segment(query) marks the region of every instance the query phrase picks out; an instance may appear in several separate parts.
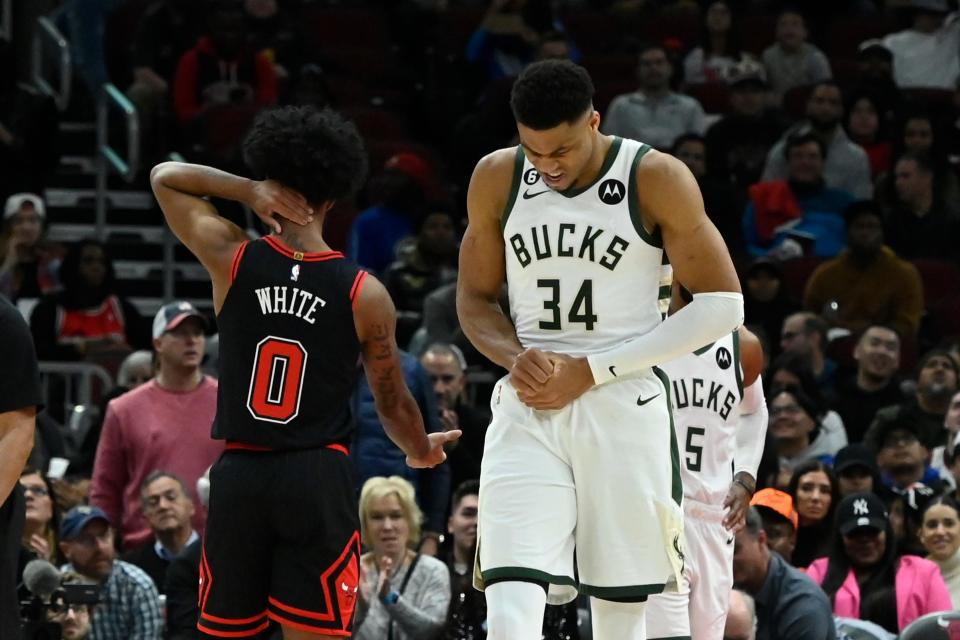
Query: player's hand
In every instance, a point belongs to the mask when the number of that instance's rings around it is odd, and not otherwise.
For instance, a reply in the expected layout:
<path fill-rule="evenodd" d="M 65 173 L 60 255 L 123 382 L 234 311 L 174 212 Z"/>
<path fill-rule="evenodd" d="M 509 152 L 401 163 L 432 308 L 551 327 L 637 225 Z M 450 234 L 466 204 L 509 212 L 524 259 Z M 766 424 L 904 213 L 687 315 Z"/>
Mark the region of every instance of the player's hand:
<path fill-rule="evenodd" d="M 517 355 L 510 370 L 510 382 L 519 394 L 531 395 L 540 390 L 554 372 L 554 363 L 543 350 L 531 348 L 523 351 Z"/>
<path fill-rule="evenodd" d="M 724 500 L 723 506 L 725 513 L 722 525 L 729 531 L 733 533 L 739 532 L 745 525 L 745 519 L 750 503 L 751 497 L 746 488 L 737 482 L 732 482 L 728 490 L 727 496 Z"/>
<path fill-rule="evenodd" d="M 450 431 L 438 432 L 427 434 L 428 439 L 430 443 L 430 450 L 424 455 L 419 457 L 407 456 L 406 463 L 410 468 L 431 468 L 442 463 L 446 458 L 446 454 L 444 451 L 444 446 L 449 443 L 453 443 L 461 437 L 463 431 L 455 429 Z"/>
<path fill-rule="evenodd" d="M 554 410 L 563 408 L 594 386 L 595 382 L 586 358 L 577 358 L 562 354 L 547 352 L 545 354 L 553 364 L 553 373 L 547 381 L 538 389 L 532 392 L 518 389 L 518 398 L 526 405 L 537 410 Z"/>
<path fill-rule="evenodd" d="M 254 182 L 250 196 L 246 203 L 263 222 L 269 228 L 277 233 L 282 231 L 281 223 L 276 216 L 300 225 L 305 225 L 313 221 L 313 211 L 303 195 L 272 180 L 266 180 L 258 182 Z"/>

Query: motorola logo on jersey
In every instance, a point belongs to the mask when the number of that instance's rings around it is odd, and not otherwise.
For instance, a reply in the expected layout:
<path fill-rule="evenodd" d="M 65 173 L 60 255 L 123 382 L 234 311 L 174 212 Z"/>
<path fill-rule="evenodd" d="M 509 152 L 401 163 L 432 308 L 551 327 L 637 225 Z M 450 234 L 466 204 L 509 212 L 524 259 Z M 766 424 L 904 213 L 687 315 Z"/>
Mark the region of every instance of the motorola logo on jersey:
<path fill-rule="evenodd" d="M 599 187 L 598 194 L 601 201 L 609 205 L 616 205 L 623 201 L 626 194 L 626 190 L 624 185 L 621 181 L 614 179 L 609 179 L 602 182 Z"/>
<path fill-rule="evenodd" d="M 528 185 L 532 185 L 538 182 L 540 178 L 538 171 L 534 168 L 530 168 L 525 172 L 523 177 L 524 183 Z"/>
<path fill-rule="evenodd" d="M 719 347 L 716 352 L 715 356 L 717 365 L 723 370 L 728 369 L 732 363 L 732 357 L 730 351 L 723 347 Z"/>

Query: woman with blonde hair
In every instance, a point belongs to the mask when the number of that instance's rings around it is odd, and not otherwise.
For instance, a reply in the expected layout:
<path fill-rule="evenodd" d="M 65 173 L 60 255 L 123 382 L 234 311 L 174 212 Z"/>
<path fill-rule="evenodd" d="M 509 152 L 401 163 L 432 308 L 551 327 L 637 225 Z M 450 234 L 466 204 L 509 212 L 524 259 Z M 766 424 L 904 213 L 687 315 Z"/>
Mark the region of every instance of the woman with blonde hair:
<path fill-rule="evenodd" d="M 370 478 L 363 486 L 360 498 L 361 539 L 369 551 L 361 557 L 360 580 L 360 598 L 354 623 L 354 639 L 359 640 L 429 640 L 438 636 L 443 629 L 450 600 L 449 574 L 445 565 L 435 558 L 414 552 L 421 533 L 422 513 L 415 500 L 415 490 L 408 481 L 398 476 Z"/>

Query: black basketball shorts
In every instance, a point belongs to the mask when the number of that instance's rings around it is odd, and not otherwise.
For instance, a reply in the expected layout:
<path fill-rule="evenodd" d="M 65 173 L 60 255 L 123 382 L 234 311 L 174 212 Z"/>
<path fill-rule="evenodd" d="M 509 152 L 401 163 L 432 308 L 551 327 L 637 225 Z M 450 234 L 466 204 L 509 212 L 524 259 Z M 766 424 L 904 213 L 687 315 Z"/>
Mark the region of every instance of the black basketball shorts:
<path fill-rule="evenodd" d="M 271 619 L 284 626 L 316 633 L 349 637 L 358 594 L 360 544 L 358 506 L 352 479 L 352 469 L 344 448 L 334 445 L 328 448 L 293 451 L 263 451 L 231 444 L 211 469 L 209 510 L 200 568 L 198 629 L 207 637 L 252 637 L 267 628 Z"/>

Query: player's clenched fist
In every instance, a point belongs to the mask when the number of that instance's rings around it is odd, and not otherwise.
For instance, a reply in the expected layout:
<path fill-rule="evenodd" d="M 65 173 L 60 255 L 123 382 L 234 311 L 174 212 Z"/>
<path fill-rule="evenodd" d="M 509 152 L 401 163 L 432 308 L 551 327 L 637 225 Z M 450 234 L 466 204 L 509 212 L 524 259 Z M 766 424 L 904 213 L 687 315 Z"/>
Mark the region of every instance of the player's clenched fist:
<path fill-rule="evenodd" d="M 510 370 L 510 381 L 519 394 L 530 395 L 540 390 L 553 373 L 554 363 L 545 352 L 535 348 L 530 348 L 523 351 L 517 355 Z"/>

